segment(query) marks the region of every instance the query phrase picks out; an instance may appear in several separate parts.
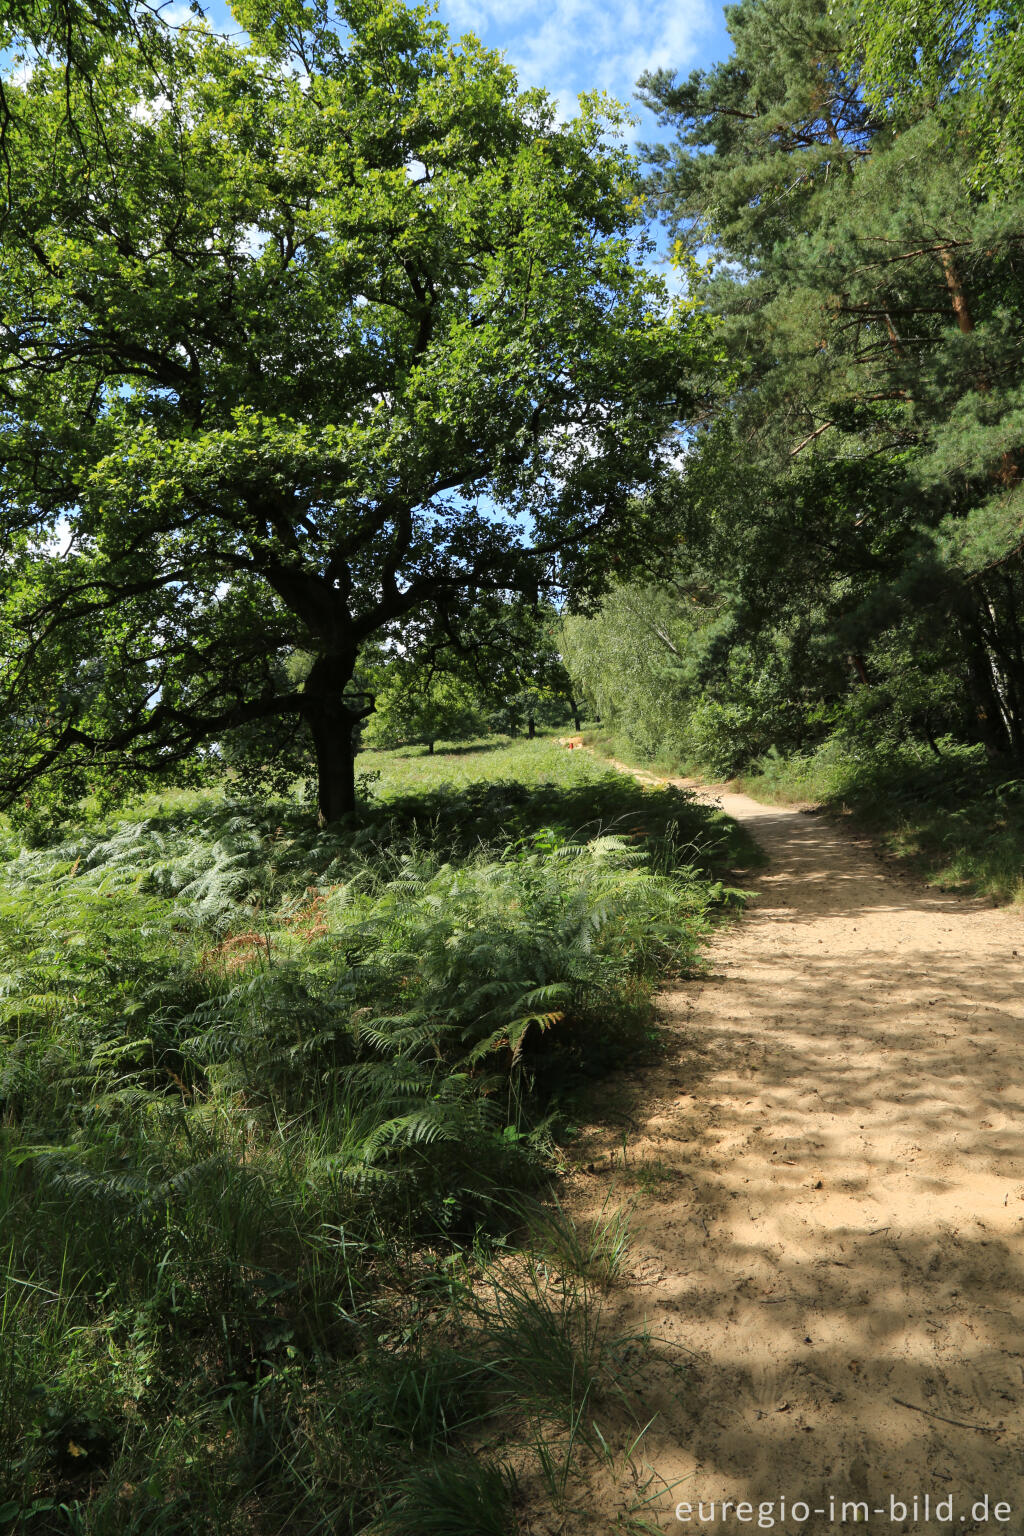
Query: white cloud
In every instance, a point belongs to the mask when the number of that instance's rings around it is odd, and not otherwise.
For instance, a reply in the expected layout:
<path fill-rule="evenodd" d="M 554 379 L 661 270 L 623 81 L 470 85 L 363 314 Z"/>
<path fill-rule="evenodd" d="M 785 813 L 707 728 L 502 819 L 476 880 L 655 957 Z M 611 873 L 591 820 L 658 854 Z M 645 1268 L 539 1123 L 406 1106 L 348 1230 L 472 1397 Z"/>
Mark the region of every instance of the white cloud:
<path fill-rule="evenodd" d="M 258 256 L 265 246 L 269 238 L 269 234 L 252 223 L 241 228 L 236 235 L 236 247 L 249 256 Z"/>
<path fill-rule="evenodd" d="M 31 77 L 35 66 L 33 61 L 24 61 L 14 68 L 5 76 L 5 83 L 17 88 L 26 85 Z"/>
<path fill-rule="evenodd" d="M 173 4 L 162 7 L 159 12 L 160 18 L 163 23 L 172 27 L 180 27 L 190 24 L 195 25 L 198 19 L 195 13 L 189 4 Z"/>
<path fill-rule="evenodd" d="M 707 33 L 720 21 L 718 7 L 709 0 L 535 0 L 441 0 L 440 16 L 456 34 L 472 30 L 485 44 L 503 49 L 525 85 L 542 85 L 557 99 L 561 108 L 571 112 L 579 91 L 601 89 L 631 104 L 637 78 L 644 70 L 664 66 L 686 72 L 699 62 Z"/>

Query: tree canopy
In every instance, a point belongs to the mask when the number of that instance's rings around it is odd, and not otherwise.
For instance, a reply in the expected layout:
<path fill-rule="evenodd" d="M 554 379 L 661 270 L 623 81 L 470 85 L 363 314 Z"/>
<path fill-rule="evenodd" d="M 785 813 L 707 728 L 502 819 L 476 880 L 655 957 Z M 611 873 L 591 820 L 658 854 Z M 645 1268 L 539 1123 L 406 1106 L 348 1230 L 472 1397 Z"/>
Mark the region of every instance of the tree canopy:
<path fill-rule="evenodd" d="M 640 263 L 635 164 L 617 139 L 618 109 L 592 98 L 565 124 L 542 91 L 519 91 L 512 69 L 469 37 L 456 46 L 437 22 L 392 0 L 348 0 L 337 15 L 252 8 L 253 44 L 232 44 L 197 24 L 167 36 L 158 70 L 145 46 L 123 37 L 94 65 L 88 107 L 68 125 L 66 93 L 87 88 L 45 60 L 7 93 L 25 130 L 11 139 L 12 208 L 1 234 L 5 277 L 0 324 L 1 705 L 10 723 L 0 750 L 1 794 L 78 793 L 101 776 L 111 793 L 153 773 L 215 766 L 226 732 L 272 720 L 281 752 L 306 739 L 317 757 L 320 815 L 329 820 L 352 808 L 352 727 L 373 704 L 353 683 L 361 645 L 427 608 L 455 622 L 470 593 L 559 589 L 573 599 L 599 590 L 611 561 L 644 546 L 652 530 L 636 499 L 661 473 L 666 427 L 681 411 L 678 358 L 695 330 L 682 306 L 669 316 L 662 282 Z M 314 658 L 304 682 L 290 686 L 281 658 L 297 648 Z"/>
<path fill-rule="evenodd" d="M 954 106 L 952 118 L 975 163 L 974 180 L 994 190 L 1012 191 L 1024 170 L 1024 10 L 1018 0 L 995 5 L 984 0 L 915 0 L 837 0 L 833 7 L 837 20 L 848 29 L 848 56 L 860 60 L 865 94 L 900 118 L 911 117 L 949 100 Z"/>
<path fill-rule="evenodd" d="M 681 739 L 695 758 L 733 769 L 774 744 L 791 748 L 815 740 L 838 709 L 932 739 L 948 731 L 982 744 L 995 758 L 1024 755 L 1023 492 L 1024 379 L 1019 338 L 1024 317 L 1024 211 L 1019 184 L 998 196 L 979 179 L 972 91 L 880 95 L 867 89 L 862 64 L 851 52 L 846 19 L 820 0 L 743 0 L 728 10 L 732 57 L 681 81 L 665 71 L 645 78 L 642 92 L 674 137 L 650 150 L 649 196 L 684 255 L 706 262 L 693 291 L 714 324 L 719 373 L 678 478 L 675 499 L 684 536 L 662 626 L 680 657 L 642 625 L 630 641 L 647 678 L 634 728 L 646 740 L 661 707 L 663 735 Z M 626 595 L 604 615 L 610 638 L 621 621 Z M 602 642 L 577 638 L 593 659 Z"/>
<path fill-rule="evenodd" d="M 468 679 L 450 671 L 424 669 L 411 662 L 396 660 L 385 670 L 376 699 L 376 707 L 365 732 L 365 745 L 388 748 L 424 743 L 432 755 L 437 740 L 460 741 L 487 734 L 487 722 L 482 701 Z"/>

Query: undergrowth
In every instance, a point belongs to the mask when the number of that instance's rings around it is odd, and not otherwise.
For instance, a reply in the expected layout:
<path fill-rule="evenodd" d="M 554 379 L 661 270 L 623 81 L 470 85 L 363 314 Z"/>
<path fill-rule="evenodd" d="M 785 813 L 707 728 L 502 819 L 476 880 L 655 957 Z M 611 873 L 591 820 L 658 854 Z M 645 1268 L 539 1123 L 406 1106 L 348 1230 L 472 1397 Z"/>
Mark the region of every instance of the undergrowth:
<path fill-rule="evenodd" d="M 810 753 L 786 755 L 773 748 L 732 779 L 730 786 L 763 802 L 778 804 L 813 804 L 831 815 L 846 817 L 871 836 L 891 855 L 940 888 L 985 896 L 997 903 L 1024 902 L 1024 777 L 1014 766 L 989 764 L 982 749 L 945 738 L 933 743 L 854 740 L 835 734 Z M 641 757 L 628 741 L 599 730 L 587 732 L 586 741 L 599 756 L 640 764 L 654 772 L 706 778 L 709 774 L 700 763 Z"/>
<path fill-rule="evenodd" d="M 995 767 L 986 761 L 983 750 L 944 739 L 931 748 L 919 744 L 874 748 L 832 740 L 813 754 L 786 757 L 772 752 L 736 782 L 744 791 L 760 799 L 778 803 L 810 801 L 837 815 L 847 815 L 893 854 L 940 887 L 981 894 L 997 902 L 1024 902 L 1024 777 L 1011 767 Z"/>
<path fill-rule="evenodd" d="M 544 1197 L 558 1155 L 559 1111 L 582 1083 L 633 1059 L 648 1043 L 652 992 L 663 976 L 693 972 L 712 909 L 733 899 L 728 873 L 745 855 L 733 829 L 676 791 L 649 792 L 539 741 L 519 781 L 502 775 L 526 757 L 523 746 L 475 755 L 475 779 L 440 787 L 447 765 L 376 756 L 383 775 L 357 829 L 316 833 L 301 805 L 254 806 L 172 796 L 114 824 L 95 821 L 26 846 L 7 833 L 0 864 L 0 1230 L 5 1269 L 0 1306 L 0 1528 L 27 1533 L 313 1532 L 484 1536 L 516 1530 L 516 1469 L 533 1465 L 557 1509 L 579 1446 L 606 1447 L 599 1423 L 623 1397 L 636 1341 L 611 1338 L 602 1316 L 628 1240 L 617 1213 L 583 1232 Z"/>

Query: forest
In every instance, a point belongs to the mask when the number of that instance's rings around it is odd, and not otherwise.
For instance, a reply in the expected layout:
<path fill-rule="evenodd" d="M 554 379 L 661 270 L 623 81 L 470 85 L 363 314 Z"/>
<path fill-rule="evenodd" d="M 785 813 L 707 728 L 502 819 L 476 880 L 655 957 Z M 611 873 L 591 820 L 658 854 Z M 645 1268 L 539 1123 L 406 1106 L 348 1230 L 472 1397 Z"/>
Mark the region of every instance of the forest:
<path fill-rule="evenodd" d="M 664 1341 L 615 1322 L 639 1252 L 629 1213 L 670 1175 L 630 1156 L 626 1083 L 667 1057 L 662 990 L 712 980 L 714 943 L 738 927 L 766 855 L 753 834 L 678 776 L 849 823 L 935 890 L 1000 904 L 1024 898 L 1024 46 L 1017 0 L 739 0 L 725 9 L 730 52 L 706 69 L 648 68 L 625 105 L 594 88 L 572 108 L 520 79 L 504 54 L 402 0 L 233 0 L 231 26 L 196 2 L 188 19 L 142 0 L 7 0 L 0 21 L 0 1530 L 30 1536 L 181 1532 L 476 1536 L 663 1531 L 675 1485 L 647 1458 L 645 1373 Z M 572 1196 L 607 1135 L 620 1179 L 594 1209 Z"/>

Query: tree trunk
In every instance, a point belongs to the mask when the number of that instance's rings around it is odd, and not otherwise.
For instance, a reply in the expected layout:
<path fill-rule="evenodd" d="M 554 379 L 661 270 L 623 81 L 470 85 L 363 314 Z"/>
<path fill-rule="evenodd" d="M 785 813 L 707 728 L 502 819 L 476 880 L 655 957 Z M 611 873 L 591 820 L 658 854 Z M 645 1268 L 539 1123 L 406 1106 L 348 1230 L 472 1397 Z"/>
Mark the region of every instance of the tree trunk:
<path fill-rule="evenodd" d="M 321 655 L 316 659 L 307 677 L 303 695 L 304 713 L 314 744 L 317 772 L 317 808 L 319 825 L 323 827 L 352 814 L 355 809 L 355 784 L 353 730 L 362 715 L 344 702 L 344 693 L 354 673 L 355 651 L 350 655 Z"/>
<path fill-rule="evenodd" d="M 434 755 L 435 743 L 433 739 L 430 739 L 428 743 L 428 755 Z"/>
<path fill-rule="evenodd" d="M 1000 706 L 1004 727 L 1007 733 L 1013 757 L 1018 761 L 1024 760 L 1024 714 L 1019 679 L 1020 675 L 1019 658 L 1014 652 L 1012 637 L 1007 635 L 1007 615 L 999 613 L 993 600 L 979 582 L 978 588 L 989 623 L 985 625 L 984 616 L 978 627 L 991 670 L 994 692 Z"/>
<path fill-rule="evenodd" d="M 972 707 L 972 736 L 984 746 L 987 756 L 994 760 L 1008 756 L 1011 748 L 1011 741 L 1004 718 L 1003 710 L 993 679 L 990 659 L 981 636 L 976 632 L 967 635 L 966 656 L 968 691 Z"/>
<path fill-rule="evenodd" d="M 951 297 L 953 310 L 958 326 L 962 333 L 969 334 L 973 331 L 974 325 L 968 302 L 955 261 L 948 251 L 944 250 L 939 254 L 944 271 L 947 287 Z"/>
<path fill-rule="evenodd" d="M 940 257 L 952 303 L 953 311 L 958 327 L 963 334 L 971 334 L 975 328 L 974 320 L 956 263 L 948 251 L 942 251 Z M 995 478 L 1008 488 L 1017 484 L 1020 478 L 1020 466 L 1017 454 L 1012 450 L 1007 450 L 1001 456 L 1001 467 Z M 981 392 L 988 393 L 991 386 L 987 377 L 982 376 L 977 379 L 977 387 Z"/>
<path fill-rule="evenodd" d="M 862 686 L 871 687 L 871 681 L 863 657 L 858 653 L 850 653 L 849 660 Z"/>
<path fill-rule="evenodd" d="M 318 824 L 323 827 L 353 813 L 355 809 L 355 780 L 352 732 L 354 721 L 349 711 L 345 708 L 331 716 L 318 716 L 309 720 L 316 755 Z"/>
<path fill-rule="evenodd" d="M 534 716 L 532 714 L 528 716 L 528 739 L 532 740 L 535 739 L 536 732 Z"/>

